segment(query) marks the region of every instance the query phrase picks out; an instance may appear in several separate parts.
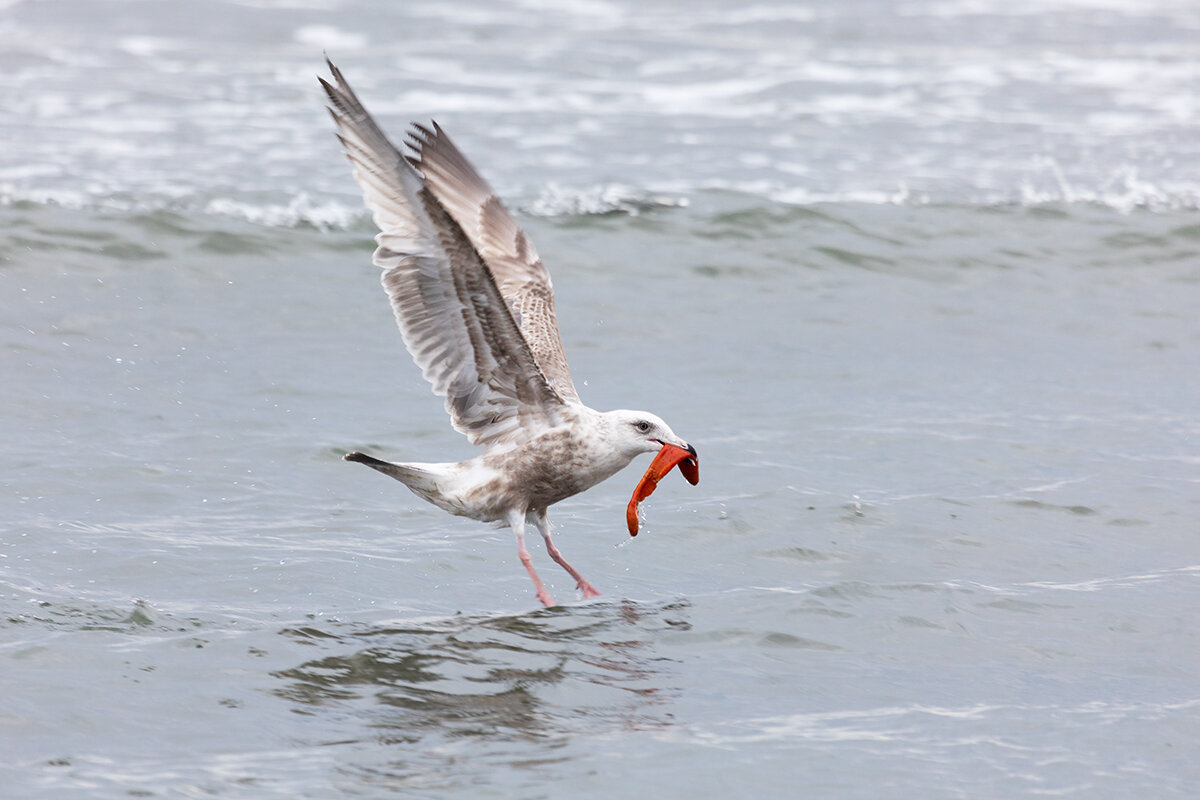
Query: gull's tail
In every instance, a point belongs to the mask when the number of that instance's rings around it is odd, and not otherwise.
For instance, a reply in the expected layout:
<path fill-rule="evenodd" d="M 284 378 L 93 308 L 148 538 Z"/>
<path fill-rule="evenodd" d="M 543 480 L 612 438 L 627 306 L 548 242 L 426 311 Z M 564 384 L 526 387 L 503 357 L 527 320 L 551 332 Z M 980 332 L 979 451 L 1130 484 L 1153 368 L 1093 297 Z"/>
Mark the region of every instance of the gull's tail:
<path fill-rule="evenodd" d="M 408 464 L 400 464 L 384 461 L 360 452 L 352 452 L 342 456 L 344 460 L 364 464 L 403 483 L 419 495 L 427 497 L 430 492 L 436 492 L 436 483 L 433 474 L 414 465 Z"/>

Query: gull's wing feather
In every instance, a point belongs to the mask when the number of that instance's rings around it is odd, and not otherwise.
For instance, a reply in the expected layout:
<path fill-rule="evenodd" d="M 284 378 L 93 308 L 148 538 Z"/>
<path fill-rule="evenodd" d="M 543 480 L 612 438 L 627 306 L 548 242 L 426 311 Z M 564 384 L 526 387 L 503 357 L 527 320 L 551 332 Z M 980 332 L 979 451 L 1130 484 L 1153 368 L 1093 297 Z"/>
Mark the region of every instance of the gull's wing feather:
<path fill-rule="evenodd" d="M 408 143 L 414 154 L 409 160 L 424 176 L 428 187 L 463 230 L 492 273 L 543 373 L 563 400 L 578 402 L 579 398 L 571 378 L 558 330 L 552 284 L 549 273 L 532 244 L 488 185 L 435 121 L 431 129 L 418 124 L 410 131 Z"/>
<path fill-rule="evenodd" d="M 486 446 L 522 441 L 559 421 L 563 400 L 547 380 L 499 290 L 493 276 L 468 237 L 400 151 L 391 144 L 333 64 L 328 63 L 336 85 L 320 79 L 332 105 L 330 111 L 365 200 L 380 231 L 373 260 L 383 271 L 382 279 L 407 348 L 437 394 L 443 397 L 453 425 L 476 445 Z"/>

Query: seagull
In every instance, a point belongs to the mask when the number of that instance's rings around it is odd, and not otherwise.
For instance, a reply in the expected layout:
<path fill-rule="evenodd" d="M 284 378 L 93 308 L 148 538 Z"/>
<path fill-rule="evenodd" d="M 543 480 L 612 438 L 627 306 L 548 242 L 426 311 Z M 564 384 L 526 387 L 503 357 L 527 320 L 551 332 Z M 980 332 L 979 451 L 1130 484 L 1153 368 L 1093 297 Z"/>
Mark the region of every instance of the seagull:
<path fill-rule="evenodd" d="M 600 593 L 567 562 L 552 541 L 548 507 L 609 479 L 640 454 L 678 449 L 696 474 L 697 451 L 655 414 L 632 410 L 596 411 L 583 404 L 573 384 L 558 331 L 551 278 L 536 250 L 493 191 L 437 124 L 410 126 L 404 152 L 391 143 L 334 64 L 326 59 L 334 84 L 320 77 L 340 140 L 379 232 L 374 258 L 406 347 L 436 395 L 443 397 L 452 426 L 483 450 L 479 456 L 457 463 L 391 463 L 357 451 L 344 456 L 400 481 L 419 497 L 452 514 L 510 527 L 515 534 L 519 558 L 533 582 L 537 597 L 547 608 L 555 603 L 535 569 L 525 545 L 526 522 L 533 521 L 551 558 L 570 575 L 586 600 Z"/>

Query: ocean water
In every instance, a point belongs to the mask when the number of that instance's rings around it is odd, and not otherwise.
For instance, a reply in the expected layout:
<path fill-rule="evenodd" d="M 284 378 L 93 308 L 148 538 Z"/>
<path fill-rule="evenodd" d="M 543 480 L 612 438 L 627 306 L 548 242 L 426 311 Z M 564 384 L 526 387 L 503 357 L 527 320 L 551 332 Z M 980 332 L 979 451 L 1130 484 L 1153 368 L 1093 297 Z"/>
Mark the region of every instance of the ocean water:
<path fill-rule="evenodd" d="M 808 3 L 454 2 L 11 0 L 0 3 L 0 454 L 0 795 L 15 797 L 611 797 L 631 790 L 658 797 L 1191 797 L 1200 783 L 1200 452 L 1200 100 L 1200 8 L 1190 1 L 1048 0 Z M 651 408 L 701 452 L 699 487 L 670 475 L 648 501 L 642 534 L 628 538 L 623 511 L 645 461 L 552 510 L 559 547 L 604 596 L 584 603 L 534 540 L 530 551 L 561 606 L 539 609 L 508 532 L 450 517 L 340 454 L 363 447 L 396 459 L 447 460 L 471 455 L 406 355 L 370 261 L 373 231 L 321 106 L 325 51 L 397 138 L 409 120 L 437 118 L 515 210 L 554 275 L 563 339 L 583 400 L 597 408 Z"/>

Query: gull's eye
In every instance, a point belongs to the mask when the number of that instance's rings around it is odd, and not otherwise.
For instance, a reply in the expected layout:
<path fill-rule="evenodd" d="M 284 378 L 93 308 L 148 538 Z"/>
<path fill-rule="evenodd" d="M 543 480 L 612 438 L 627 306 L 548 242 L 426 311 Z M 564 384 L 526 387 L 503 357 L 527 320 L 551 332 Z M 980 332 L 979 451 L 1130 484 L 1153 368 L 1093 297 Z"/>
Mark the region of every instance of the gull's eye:
<path fill-rule="evenodd" d="M 644 434 L 649 432 L 651 430 L 652 426 L 650 422 L 643 420 L 635 423 L 635 427 L 639 432 Z"/>

